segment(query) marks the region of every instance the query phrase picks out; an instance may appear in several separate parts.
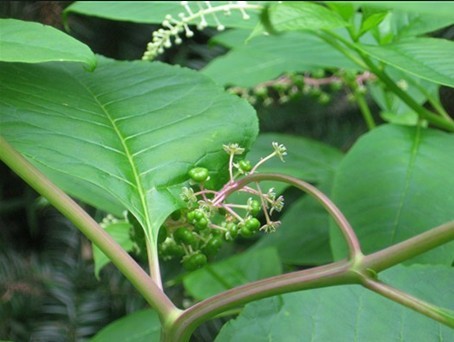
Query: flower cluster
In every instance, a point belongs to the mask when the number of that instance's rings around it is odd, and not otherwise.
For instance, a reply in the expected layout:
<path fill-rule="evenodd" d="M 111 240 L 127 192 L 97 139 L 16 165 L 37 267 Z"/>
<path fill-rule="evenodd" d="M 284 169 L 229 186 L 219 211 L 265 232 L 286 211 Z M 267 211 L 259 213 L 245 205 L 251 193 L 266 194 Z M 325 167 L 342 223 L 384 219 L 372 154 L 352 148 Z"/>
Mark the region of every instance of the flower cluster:
<path fill-rule="evenodd" d="M 194 33 L 188 25 L 196 24 L 197 30 L 202 30 L 208 26 L 212 22 L 218 31 L 226 29 L 216 13 L 221 12 L 225 16 L 231 15 L 232 11 L 237 10 L 241 15 L 243 20 L 248 20 L 250 17 L 245 10 L 250 9 L 261 9 L 260 5 L 251 5 L 244 1 L 230 2 L 222 4 L 214 3 L 214 5 L 209 1 L 197 1 L 191 2 L 185 1 L 181 1 L 181 6 L 184 8 L 184 12 L 180 12 L 177 19 L 169 13 L 162 23 L 163 27 L 153 33 L 152 41 L 147 45 L 147 49 L 142 58 L 144 60 L 152 60 L 158 55 L 164 52 L 165 48 L 171 48 L 173 38 L 174 44 L 181 44 L 182 40 L 181 36 L 183 35 L 188 38 L 192 37 Z M 198 8 L 194 9 L 195 5 Z"/>
<path fill-rule="evenodd" d="M 276 156 L 282 160 L 287 153 L 284 145 L 272 142 L 273 151 L 253 166 L 250 161 L 240 157 L 246 150 L 235 143 L 229 144 L 223 146 L 224 151 L 229 155 L 229 180 L 221 190 L 217 191 L 206 189 L 205 184 L 210 178 L 208 169 L 201 167 L 194 167 L 188 173 L 190 187 L 183 187 L 180 197 L 186 202 L 187 208 L 182 210 L 179 214 L 168 219 L 160 231 L 159 238 L 159 253 L 164 260 L 180 258 L 183 265 L 187 270 L 193 270 L 203 266 L 209 258 L 217 253 L 225 241 L 234 241 L 238 236 L 249 238 L 255 235 L 258 231 L 273 232 L 279 227 L 280 221 L 271 220 L 272 212 L 280 212 L 284 205 L 284 198 L 277 195 L 273 188 L 264 193 L 258 184 L 253 187 L 246 186 L 237 190 L 248 194 L 246 203 L 228 203 L 226 199 L 237 182 L 239 177 L 255 173 L 258 167 L 271 158 Z M 264 225 L 259 220 L 264 220 Z"/>

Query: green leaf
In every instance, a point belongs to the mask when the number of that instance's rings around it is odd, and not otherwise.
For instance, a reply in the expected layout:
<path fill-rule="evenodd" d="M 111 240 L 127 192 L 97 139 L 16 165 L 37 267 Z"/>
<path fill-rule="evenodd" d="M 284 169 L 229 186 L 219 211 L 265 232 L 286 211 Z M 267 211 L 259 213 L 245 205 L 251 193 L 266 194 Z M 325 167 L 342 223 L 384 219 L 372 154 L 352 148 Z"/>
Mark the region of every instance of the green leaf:
<path fill-rule="evenodd" d="M 154 310 L 147 309 L 145 310 L 137 311 L 111 323 L 96 334 L 90 341 L 93 342 L 139 342 L 160 341 L 160 334 L 161 326 L 158 315 Z"/>
<path fill-rule="evenodd" d="M 91 71 L 96 67 L 96 57 L 87 45 L 52 27 L 33 22 L 28 22 L 12 19 L 0 19 L 0 28 L 1 32 L 0 39 L 0 61 L 9 62 L 37 63 L 54 61 L 69 62 L 78 62 L 86 64 Z"/>
<path fill-rule="evenodd" d="M 435 3 L 432 1 L 405 2 L 393 1 L 373 1 L 375 2 L 367 1 L 355 1 L 356 4 L 360 4 L 368 7 L 381 9 L 398 11 L 410 13 L 423 14 L 430 15 L 436 18 L 442 19 L 445 18 L 453 19 L 452 13 L 454 13 L 454 2 L 450 1 L 443 2 L 439 1 Z"/>
<path fill-rule="evenodd" d="M 452 56 L 454 56 L 454 42 L 442 39 L 428 38 L 413 38 L 390 44 L 381 46 L 374 46 L 357 44 L 357 47 L 369 55 L 383 62 L 408 73 L 432 82 L 452 87 L 454 87 L 454 65 L 452 62 Z"/>
<path fill-rule="evenodd" d="M 452 15 L 446 17 L 435 15 L 429 12 L 416 13 L 393 11 L 390 15 L 389 19 L 390 23 L 390 27 L 397 39 L 420 35 L 434 31 L 454 24 L 454 20 Z"/>
<path fill-rule="evenodd" d="M 217 58 L 206 66 L 202 71 L 205 75 L 209 76 L 221 85 L 234 85 L 244 87 L 252 87 L 262 82 L 273 79 L 285 73 L 311 71 L 322 68 L 356 69 L 355 65 L 342 54 L 320 39 L 310 33 L 290 32 L 279 36 L 262 36 L 252 40 L 246 45 L 238 46 L 224 56 Z"/>
<path fill-rule="evenodd" d="M 230 49 L 246 44 L 246 40 L 250 34 L 250 30 L 242 29 L 231 29 L 216 35 L 210 39 L 210 44 L 218 44 Z"/>
<path fill-rule="evenodd" d="M 368 133 L 359 139 L 339 165 L 333 188 L 332 198 L 350 222 L 358 236 L 365 253 L 373 252 L 409 238 L 436 226 L 454 219 L 454 179 L 451 174 L 454 169 L 453 147 L 454 143 L 454 135 L 432 129 L 425 129 L 418 127 L 405 127 L 390 125 L 384 125 Z M 454 241 L 426 253 L 412 260 L 411 262 L 451 264 L 454 258 Z M 331 226 L 331 242 L 335 259 L 339 259 L 347 256 L 344 243 L 337 230 Z"/>
<path fill-rule="evenodd" d="M 425 316 L 380 296 L 357 285 L 326 288 L 292 293 L 274 297 L 248 304 L 237 318 L 225 324 L 215 342 L 240 341 L 256 342 L 273 341 L 284 341 L 288 342 L 305 341 L 321 342 L 332 341 L 340 342 L 359 341 L 449 341 L 454 339 L 454 330 Z M 435 267 L 419 266 L 405 267 L 399 266 L 383 272 L 380 279 L 398 288 L 434 304 L 454 309 L 454 269 L 450 267 Z"/>
<path fill-rule="evenodd" d="M 273 233 L 265 235 L 253 248 L 273 247 L 276 248 L 283 263 L 293 265 L 321 265 L 332 261 L 332 256 L 329 244 L 329 216 L 324 208 L 313 199 L 306 196 L 300 200 L 289 208 L 281 219 L 281 226 Z"/>
<path fill-rule="evenodd" d="M 373 13 L 367 16 L 364 16 L 364 18 L 362 22 L 360 27 L 359 36 L 363 35 L 364 34 L 368 31 L 377 26 L 384 20 L 387 15 L 387 12 L 376 12 L 378 13 Z"/>
<path fill-rule="evenodd" d="M 283 162 L 278 158 L 273 158 L 265 163 L 259 168 L 259 172 L 276 173 L 281 173 L 300 178 L 310 182 L 320 183 L 333 176 L 343 156 L 341 152 L 335 148 L 321 142 L 300 136 L 278 133 L 263 133 L 259 135 L 247 157 L 252 163 L 256 163 L 262 158 L 273 152 L 272 142 L 277 142 L 286 146 L 287 152 Z"/>
<path fill-rule="evenodd" d="M 179 21 L 179 13 L 184 13 L 189 16 L 180 1 L 134 1 L 130 2 L 114 1 L 107 2 L 91 1 L 79 1 L 72 4 L 65 10 L 64 15 L 65 19 L 71 14 L 78 14 L 119 21 L 126 21 L 140 23 L 161 24 L 167 15 L 173 15 L 171 16 Z M 239 10 L 231 10 L 231 15 L 226 15 L 224 10 L 217 12 L 217 17 L 225 27 L 252 28 L 255 26 L 258 20 L 258 9 L 247 9 L 246 11 L 250 18 L 246 21 Z M 209 26 L 217 27 L 216 21 L 212 15 L 204 15 Z M 192 12 L 195 14 L 201 10 L 195 2 L 188 2 Z M 211 7 L 218 7 L 230 3 L 226 1 L 217 1 L 211 3 Z M 198 25 L 201 17 L 197 17 L 188 24 Z M 259 4 L 262 2 L 256 2 L 252 1 L 247 4 Z M 201 6 L 206 9 L 206 5 L 200 1 Z"/>
<path fill-rule="evenodd" d="M 111 223 L 104 227 L 105 231 L 111 235 L 116 242 L 125 250 L 129 252 L 133 247 L 133 243 L 131 240 L 129 232 L 132 226 L 131 223 L 124 221 L 118 221 L 120 222 Z M 93 244 L 93 256 L 94 260 L 95 268 L 94 272 L 96 277 L 99 278 L 99 273 L 102 268 L 110 262 L 110 259 L 98 248 Z"/>
<path fill-rule="evenodd" d="M 358 6 L 357 5 L 353 3 L 333 2 L 328 2 L 327 0 L 327 6 L 332 10 L 340 15 L 345 21 L 349 21 L 355 14 Z"/>
<path fill-rule="evenodd" d="M 368 88 L 373 99 L 379 106 L 382 111 L 380 116 L 389 122 L 399 124 L 416 125 L 418 121 L 418 114 L 412 109 L 396 95 L 379 82 L 368 82 Z M 398 69 L 388 66 L 385 70 L 389 76 L 393 79 L 395 83 L 409 95 L 419 104 L 423 105 L 429 98 L 434 101 L 438 101 L 438 93 L 439 85 L 410 75 Z"/>
<path fill-rule="evenodd" d="M 201 269 L 191 273 L 184 278 L 184 285 L 189 294 L 198 300 L 202 300 L 222 292 L 231 288 L 257 280 L 281 274 L 282 270 L 281 264 L 276 250 L 272 248 L 267 248 L 254 251 L 250 251 L 213 264 L 210 264 Z"/>
<path fill-rule="evenodd" d="M 210 169 L 213 180 L 222 181 L 217 175 L 226 177 L 227 154 L 221 149 L 223 144 L 237 142 L 248 149 L 257 134 L 257 120 L 253 109 L 244 101 L 235 96 L 229 95 L 207 78 L 197 72 L 160 63 L 137 62 L 123 62 L 101 59 L 95 73 L 88 73 L 74 66 L 57 63 L 43 65 L 5 64 L 0 67 L 0 82 L 2 89 L 0 128 L 2 134 L 10 143 L 68 193 L 100 208 L 120 212 L 125 208 L 133 214 L 145 230 L 147 237 L 153 241 L 161 224 L 170 213 L 183 206 L 179 196 L 182 187 L 188 179 L 187 173 L 193 166 L 202 166 Z"/>
<path fill-rule="evenodd" d="M 327 8 L 320 5 L 309 2 L 285 2 L 280 4 L 276 3 L 271 5 L 268 10 L 270 24 L 275 31 L 294 31 L 305 30 L 316 31 L 322 29 L 330 29 L 347 26 L 349 24 L 343 20 L 341 16 Z"/>

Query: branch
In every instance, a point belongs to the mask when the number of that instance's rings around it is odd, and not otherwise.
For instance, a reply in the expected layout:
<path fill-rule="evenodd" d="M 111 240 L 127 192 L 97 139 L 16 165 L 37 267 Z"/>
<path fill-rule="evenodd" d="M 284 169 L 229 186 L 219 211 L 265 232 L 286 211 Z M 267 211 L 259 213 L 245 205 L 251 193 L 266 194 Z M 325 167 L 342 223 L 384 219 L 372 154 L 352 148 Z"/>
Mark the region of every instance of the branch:
<path fill-rule="evenodd" d="M 232 193 L 242 188 L 252 182 L 258 182 L 267 180 L 271 180 L 283 182 L 290 184 L 314 197 L 328 212 L 332 217 L 340 229 L 349 248 L 349 260 L 355 260 L 360 259 L 364 256 L 361 251 L 360 244 L 353 229 L 343 214 L 329 198 L 315 187 L 308 183 L 293 177 L 281 174 L 264 174 L 251 174 L 246 176 L 232 184 L 228 184 L 223 194 L 226 197 Z"/>
<path fill-rule="evenodd" d="M 4 138 L 0 136 L 0 159 L 35 190 L 43 196 L 58 210 L 66 217 L 90 240 L 107 256 L 136 288 L 146 300 L 158 313 L 163 322 L 176 315 L 179 310 L 174 305 L 147 274 L 121 246 L 86 213 L 80 206 L 14 149 Z"/>

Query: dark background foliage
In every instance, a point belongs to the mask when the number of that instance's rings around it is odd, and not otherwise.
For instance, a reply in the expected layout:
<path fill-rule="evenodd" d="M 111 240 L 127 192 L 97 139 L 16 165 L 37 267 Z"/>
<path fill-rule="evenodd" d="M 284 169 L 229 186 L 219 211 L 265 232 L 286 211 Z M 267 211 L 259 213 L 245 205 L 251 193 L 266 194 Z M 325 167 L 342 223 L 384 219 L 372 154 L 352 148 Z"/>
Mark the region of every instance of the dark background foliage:
<path fill-rule="evenodd" d="M 111 264 L 102 270 L 99 281 L 94 277 L 91 245 L 74 227 L 17 177 L 4 165 L 0 163 L 0 339 L 19 341 L 84 341 L 108 323 L 126 314 L 147 306 L 145 302 L 119 272 Z M 324 106 L 309 96 L 301 96 L 285 104 L 257 105 L 261 131 L 282 132 L 314 138 L 346 150 L 366 129 L 355 105 L 348 102 L 345 91 L 332 94 L 333 100 Z M 90 46 L 94 52 L 112 58 L 123 60 L 140 59 L 153 31 L 157 26 L 112 21 L 72 15 L 70 19 L 71 35 Z M 215 31 L 208 29 L 197 34 L 180 46 L 169 49 L 159 59 L 165 62 L 200 69 L 213 58 L 224 53 L 226 49 L 208 44 Z M 62 29 L 61 11 L 72 2 L 62 1 L 7 1 L 0 3 L 0 17 L 36 21 Z M 193 339 L 198 341 L 210 341 L 222 324 L 223 320 L 215 320 L 201 327 Z M 181 286 L 174 286 L 167 291 L 177 303 L 184 304 L 184 294 Z M 442 95 L 447 109 L 452 113 L 453 94 L 443 89 Z M 85 208 L 100 221 L 103 214 L 89 207 Z M 449 37 L 453 30 L 443 33 Z"/>

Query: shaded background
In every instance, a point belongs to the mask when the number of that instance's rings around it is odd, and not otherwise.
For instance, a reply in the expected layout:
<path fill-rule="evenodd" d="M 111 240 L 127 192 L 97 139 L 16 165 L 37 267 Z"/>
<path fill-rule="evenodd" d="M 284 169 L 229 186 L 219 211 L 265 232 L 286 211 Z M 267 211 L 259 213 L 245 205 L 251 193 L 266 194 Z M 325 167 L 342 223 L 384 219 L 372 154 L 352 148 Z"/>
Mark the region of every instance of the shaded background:
<path fill-rule="evenodd" d="M 91 245 L 75 228 L 4 165 L 0 163 L 0 339 L 19 341 L 81 341 L 86 340 L 110 322 L 130 312 L 146 307 L 146 303 L 116 269 L 111 264 L 102 270 L 99 281 L 94 277 Z M 256 105 L 261 132 L 278 132 L 314 138 L 346 151 L 366 129 L 357 107 L 349 102 L 345 90 L 331 94 L 332 101 L 323 106 L 314 97 L 302 95 L 285 104 Z M 70 20 L 71 35 L 90 46 L 95 53 L 120 60 L 131 60 L 140 59 L 153 32 L 159 26 L 110 21 L 91 17 L 71 15 Z M 181 46 L 168 49 L 158 60 L 199 70 L 212 59 L 226 52 L 223 47 L 210 45 L 209 40 L 217 31 L 207 29 L 186 40 Z M 61 11 L 72 3 L 68 1 L 0 1 L 0 17 L 35 21 L 50 25 L 62 30 Z M 214 320 L 199 328 L 193 338 L 194 341 L 211 341 L 224 320 Z M 453 89 L 441 89 L 442 99 L 446 109 L 453 115 Z M 181 286 L 175 286 L 166 291 L 177 304 L 184 305 L 184 291 Z M 104 215 L 89 206 L 84 208 L 100 221 Z M 453 38 L 454 32 L 452 28 L 439 33 L 446 38 Z M 291 202 L 297 196 L 291 193 L 286 197 Z M 378 121 L 377 107 L 370 105 Z"/>

